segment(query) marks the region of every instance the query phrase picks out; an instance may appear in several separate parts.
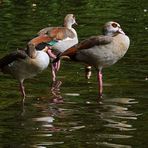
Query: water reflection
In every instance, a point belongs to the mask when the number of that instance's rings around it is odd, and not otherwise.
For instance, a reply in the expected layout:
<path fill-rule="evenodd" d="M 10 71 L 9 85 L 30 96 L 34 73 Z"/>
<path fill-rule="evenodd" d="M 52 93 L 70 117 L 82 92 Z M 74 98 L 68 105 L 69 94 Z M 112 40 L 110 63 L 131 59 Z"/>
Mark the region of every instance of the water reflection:
<path fill-rule="evenodd" d="M 31 119 L 34 123 L 38 125 L 38 128 L 33 136 L 39 138 L 38 142 L 34 143 L 33 147 L 45 147 L 57 145 L 61 145 L 66 144 L 64 138 L 59 137 L 58 142 L 56 137 L 58 133 L 62 135 L 67 139 L 72 140 L 76 136 L 85 135 L 84 139 L 86 140 L 85 145 L 92 145 L 105 147 L 120 148 L 130 148 L 133 146 L 122 144 L 122 142 L 118 145 L 118 139 L 130 139 L 134 137 L 130 131 L 138 130 L 132 125 L 132 120 L 136 120 L 140 114 L 138 114 L 131 110 L 130 109 L 134 104 L 139 103 L 135 99 L 127 98 L 115 98 L 109 99 L 110 98 L 103 100 L 102 104 L 98 106 L 97 104 L 81 104 L 81 108 L 79 104 L 69 104 L 66 101 L 61 104 L 53 103 L 49 102 L 48 105 L 42 102 L 36 106 L 41 112 L 40 116 Z M 101 123 L 98 125 L 94 124 L 93 120 L 89 123 L 91 116 L 96 117 L 95 119 L 97 123 Z M 89 135 L 85 134 L 85 130 L 91 127 L 93 127 Z M 60 94 L 60 90 L 59 85 L 54 85 L 53 90 L 58 88 L 58 94 Z M 58 95 L 53 92 L 54 96 L 58 99 Z M 63 98 L 61 94 L 59 98 Z M 91 109 L 92 113 L 88 111 Z M 92 133 L 94 138 L 92 140 Z M 80 135 L 76 133 L 81 133 Z M 83 139 L 81 136 L 81 140 Z M 70 105 L 72 106 L 69 108 Z M 95 110 L 95 112 L 92 111 Z M 94 131 L 94 133 L 91 132 Z"/>
<path fill-rule="evenodd" d="M 36 124 L 38 125 L 36 129 L 34 134 L 32 136 L 36 138 L 34 139 L 38 139 L 36 143 L 33 141 L 34 144 L 30 146 L 35 147 L 45 147 L 51 145 L 63 144 L 65 142 L 61 141 L 51 141 L 50 138 L 54 136 L 53 134 L 61 131 L 61 128 L 59 127 L 54 123 L 56 119 L 54 118 L 62 116 L 62 111 L 56 105 L 55 107 L 52 103 L 52 106 L 49 102 L 48 106 L 47 104 L 39 104 L 35 106 L 41 111 L 41 115 L 35 118 L 32 118 L 32 121 Z"/>
<path fill-rule="evenodd" d="M 137 129 L 133 124 L 138 118 L 140 114 L 138 114 L 132 110 L 135 104 L 139 104 L 136 100 L 132 98 L 106 98 L 102 100 L 102 104 L 97 104 L 96 101 L 88 103 L 85 101 L 80 103 L 73 101 L 67 101 L 68 98 L 73 98 L 80 99 L 81 96 L 66 95 L 62 96 L 60 87 L 62 82 L 58 81 L 51 86 L 52 93 L 52 97 L 42 98 L 35 100 L 31 103 L 26 103 L 31 100 L 26 100 L 25 107 L 25 113 L 23 117 L 21 115 L 21 122 L 19 126 L 15 127 L 15 124 L 20 117 L 7 119 L 6 123 L 6 117 L 0 121 L 9 129 L 12 128 L 17 129 L 17 132 L 26 134 L 22 137 L 28 136 L 32 140 L 26 144 L 22 142 L 24 145 L 28 147 L 43 148 L 59 146 L 64 146 L 68 144 L 70 148 L 74 144 L 68 141 L 74 141 L 77 137 L 76 147 L 80 147 L 78 145 L 80 142 L 82 147 L 101 147 L 124 148 L 131 148 L 132 146 L 129 142 L 125 142 L 133 139 L 134 135 L 132 131 L 136 131 Z M 62 98 L 64 101 L 60 104 L 59 101 L 53 101 L 54 99 L 59 100 Z M 13 112 L 9 114 L 14 117 Z M 12 109 L 14 110 L 14 106 Z"/>
<path fill-rule="evenodd" d="M 57 81 L 59 80 L 52 82 L 52 84 L 51 91 L 52 95 L 51 99 L 53 103 L 63 103 L 63 97 L 61 95 L 60 88 L 62 84 L 62 81 Z"/>
<path fill-rule="evenodd" d="M 114 99 L 110 99 L 104 100 L 102 108 L 106 111 L 100 112 L 99 111 L 100 115 L 101 120 L 105 121 L 105 124 L 102 125 L 108 129 L 112 129 L 115 130 L 115 133 L 99 134 L 100 138 L 106 139 L 105 141 L 98 143 L 98 145 L 107 146 L 105 147 L 122 148 L 130 148 L 133 146 L 127 145 L 122 145 L 117 143 L 113 143 L 109 142 L 112 141 L 114 139 L 128 139 L 133 137 L 133 135 L 129 132 L 137 129 L 133 127 L 131 120 L 137 120 L 137 117 L 141 114 L 137 114 L 129 109 L 132 105 L 138 103 L 135 99 L 127 98 L 112 98 Z"/>
<path fill-rule="evenodd" d="M 34 97 L 25 99 L 23 117 L 20 113 L 20 99 L 17 94 L 17 91 L 13 88 L 16 84 L 11 79 L 7 80 L 1 76 L 0 95 L 1 110 L 0 111 L 0 147 L 35 147 L 39 148 L 56 147 L 89 147 L 93 148 L 100 147 L 122 148 L 141 147 L 147 147 L 147 95 L 147 84 L 148 79 L 147 70 L 147 33 L 148 29 L 147 22 L 147 15 L 146 0 L 142 0 L 133 4 L 134 1 L 122 0 L 109 2 L 104 0 L 100 1 L 91 1 L 87 0 L 81 1 L 65 1 L 64 6 L 62 1 L 39 1 L 33 0 L 31 3 L 29 0 L 21 1 L 0 0 L 0 6 L 1 10 L 0 17 L 0 24 L 1 28 L 0 37 L 0 50 L 1 56 L 7 52 L 12 51 L 19 47 L 25 47 L 28 40 L 34 36 L 39 29 L 52 24 L 56 26 L 62 23 L 62 18 L 68 13 L 73 13 L 77 15 L 79 25 L 77 29 L 80 41 L 90 36 L 98 34 L 102 25 L 107 21 L 114 20 L 120 22 L 130 37 L 131 41 L 130 49 L 123 60 L 113 67 L 105 70 L 105 74 L 104 80 L 107 76 L 108 83 L 113 85 L 107 85 L 105 88 L 107 92 L 101 105 L 96 103 L 96 85 L 95 76 L 91 77 L 92 83 L 88 86 L 93 88 L 88 91 L 85 81 L 81 75 L 81 69 L 82 65 L 72 63 L 68 64 L 63 61 L 63 66 L 58 76 L 66 81 L 62 83 L 56 81 L 49 90 L 45 90 L 49 80 L 48 73 L 42 73 L 41 77 L 35 78 L 40 84 L 33 85 L 30 80 L 28 82 L 31 93 L 40 96 L 45 96 L 38 98 Z M 116 96 L 131 96 L 131 98 L 113 98 Z M 142 119 L 139 113 L 143 113 Z M 119 83 L 118 87 L 114 86 Z M 79 70 L 79 74 L 75 73 Z"/>
<path fill-rule="evenodd" d="M 29 131 L 32 141 L 28 144 L 32 147 L 39 148 L 43 147 L 44 148 L 51 146 L 62 145 L 62 146 L 77 138 L 78 139 L 77 143 L 84 141 L 81 145 L 85 147 L 89 146 L 92 147 L 101 147 L 124 148 L 130 148 L 133 146 L 123 141 L 129 140 L 130 142 L 134 137 L 133 131 L 137 131 L 137 128 L 133 125 L 140 115 L 133 111 L 134 104 L 138 104 L 137 100 L 133 98 L 105 98 L 102 100 L 102 104 L 98 104 L 95 100 L 94 102 L 89 98 L 83 98 L 84 100 L 83 102 L 76 102 L 75 99 L 79 100 L 84 95 L 74 95 L 80 93 L 69 93 L 70 90 L 62 94 L 61 91 L 62 81 L 56 81 L 51 87 L 49 92 L 51 95 L 50 97 L 38 98 L 32 101 L 34 103 L 27 103 L 31 100 L 27 99 L 25 103 L 25 111 L 22 117 L 23 119 L 20 126 L 24 129 L 19 132 L 27 132 L 28 124 L 31 119 L 31 124 L 29 124 Z M 32 109 L 36 111 L 32 113 Z M 9 119 L 9 123 L 13 119 Z M 89 102 L 84 99 L 89 99 Z M 68 101 L 69 98 L 72 101 Z M 70 148 L 72 145 L 70 143 Z"/>
<path fill-rule="evenodd" d="M 132 127 L 132 125 L 128 123 L 128 120 L 137 120 L 137 116 L 140 115 L 133 112 L 134 111 L 129 111 L 127 104 L 128 105 L 134 104 L 137 103 L 139 103 L 133 99 L 127 98 L 113 98 L 115 99 L 106 100 L 104 105 L 103 106 L 104 109 L 108 111 L 104 112 L 103 111 L 100 115 L 101 119 L 107 122 L 108 123 L 103 126 L 113 128 L 120 130 L 121 131 L 125 131 L 136 130 L 136 129 Z M 126 106 L 127 107 L 123 107 L 122 105 L 126 105 Z M 112 103 L 114 104 L 109 104 Z"/>
<path fill-rule="evenodd" d="M 126 145 L 115 144 L 107 142 L 102 142 L 104 143 L 99 143 L 97 144 L 105 147 L 118 148 L 132 148 L 132 146 Z"/>

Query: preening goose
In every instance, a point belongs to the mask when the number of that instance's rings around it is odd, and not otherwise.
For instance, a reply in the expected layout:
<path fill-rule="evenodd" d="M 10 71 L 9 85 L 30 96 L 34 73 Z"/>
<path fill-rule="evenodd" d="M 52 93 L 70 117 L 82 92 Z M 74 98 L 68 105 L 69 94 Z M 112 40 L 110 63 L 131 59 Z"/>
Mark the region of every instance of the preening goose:
<path fill-rule="evenodd" d="M 44 50 L 38 51 L 36 50 L 34 44 L 30 43 L 28 43 L 28 47 L 26 51 L 24 50 L 18 50 L 7 55 L 0 59 L 0 68 L 1 72 L 5 73 L 10 74 L 19 81 L 21 94 L 23 94 L 22 95 L 24 99 L 26 95 L 25 92 L 24 86 L 23 84 L 24 80 L 32 77 L 36 75 L 41 72 L 48 67 L 49 61 L 49 57 L 47 53 L 48 52 Z"/>
<path fill-rule="evenodd" d="M 97 76 L 99 91 L 99 97 L 102 97 L 103 88 L 102 75 L 102 69 L 106 67 L 110 66 L 114 64 L 120 59 L 124 56 L 127 51 L 129 47 L 130 42 L 129 38 L 123 31 L 120 26 L 117 22 L 110 21 L 105 24 L 103 28 L 103 35 L 97 36 L 93 36 L 89 38 L 70 48 L 61 54 L 55 61 L 57 61 L 58 60 L 60 56 L 68 56 L 72 59 L 78 61 L 83 62 L 91 66 L 93 66 L 96 68 L 97 72 Z"/>

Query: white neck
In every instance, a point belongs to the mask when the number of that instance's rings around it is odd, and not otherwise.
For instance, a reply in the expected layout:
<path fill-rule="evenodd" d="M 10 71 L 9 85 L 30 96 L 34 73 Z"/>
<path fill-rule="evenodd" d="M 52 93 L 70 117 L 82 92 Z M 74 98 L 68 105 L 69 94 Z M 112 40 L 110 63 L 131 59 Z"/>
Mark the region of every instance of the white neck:
<path fill-rule="evenodd" d="M 71 31 L 75 34 L 75 37 L 77 37 L 77 33 L 74 28 L 70 27 L 72 28 L 68 28 L 72 30 Z"/>
<path fill-rule="evenodd" d="M 107 31 L 109 32 L 105 32 L 105 35 L 109 36 L 113 36 L 114 35 L 112 31 Z"/>
<path fill-rule="evenodd" d="M 72 28 L 72 24 L 67 22 L 66 23 L 65 21 L 64 26 L 70 29 Z"/>

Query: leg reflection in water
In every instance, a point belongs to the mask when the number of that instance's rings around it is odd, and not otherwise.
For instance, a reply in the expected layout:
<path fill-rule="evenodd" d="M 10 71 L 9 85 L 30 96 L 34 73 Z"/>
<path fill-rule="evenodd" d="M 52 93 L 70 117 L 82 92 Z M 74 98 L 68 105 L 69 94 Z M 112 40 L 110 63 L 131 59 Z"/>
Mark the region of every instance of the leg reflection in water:
<path fill-rule="evenodd" d="M 63 98 L 60 94 L 60 87 L 62 83 L 61 81 L 54 81 L 52 84 L 51 92 L 53 96 L 52 97 L 52 102 L 55 103 L 63 103 Z"/>

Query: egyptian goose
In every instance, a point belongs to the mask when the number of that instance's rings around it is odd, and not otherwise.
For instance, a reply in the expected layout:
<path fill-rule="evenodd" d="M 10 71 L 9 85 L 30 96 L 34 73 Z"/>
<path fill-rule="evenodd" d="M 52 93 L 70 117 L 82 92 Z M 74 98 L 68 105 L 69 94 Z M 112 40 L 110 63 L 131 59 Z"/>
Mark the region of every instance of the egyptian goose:
<path fill-rule="evenodd" d="M 104 68 L 110 66 L 114 64 L 120 59 L 124 56 L 127 51 L 129 47 L 130 42 L 129 38 L 122 30 L 119 24 L 116 22 L 111 21 L 106 23 L 103 28 L 103 35 L 97 36 L 93 36 L 89 38 L 70 48 L 61 54 L 55 61 L 56 61 L 62 56 L 69 56 L 71 59 L 86 63 L 87 64 L 96 68 L 98 74 L 97 75 L 99 90 L 99 97 L 102 97 L 103 86 L 102 77 L 102 68 Z"/>
<path fill-rule="evenodd" d="M 47 51 L 50 53 L 48 53 L 51 58 L 56 58 L 56 54 L 64 52 L 67 49 L 78 43 L 78 40 L 77 33 L 73 27 L 72 29 L 72 25 L 77 24 L 75 20 L 75 16 L 72 14 L 67 14 L 64 20 L 64 27 L 48 27 L 43 29 L 38 32 L 38 36 L 37 37 L 32 39 L 30 42 L 36 45 L 37 49 L 40 45 L 41 47 L 41 43 L 50 49 L 52 49 Z M 60 66 L 60 61 L 56 62 L 58 63 L 51 64 L 52 68 L 52 72 L 53 80 L 54 82 L 56 78 L 56 72 L 59 70 Z M 54 51 L 54 55 L 53 53 Z"/>
<path fill-rule="evenodd" d="M 24 50 L 18 50 L 7 55 L 0 59 L 0 70 L 4 73 L 10 74 L 19 81 L 20 86 L 20 90 L 23 97 L 25 100 L 26 93 L 25 95 L 25 90 L 23 84 L 24 80 L 32 77 L 36 75 L 48 67 L 49 61 L 49 57 L 47 53 L 48 52 L 44 50 L 40 51 L 37 51 L 32 43 L 28 43 L 28 47 L 26 51 Z"/>

